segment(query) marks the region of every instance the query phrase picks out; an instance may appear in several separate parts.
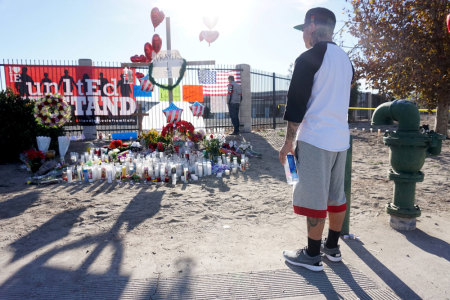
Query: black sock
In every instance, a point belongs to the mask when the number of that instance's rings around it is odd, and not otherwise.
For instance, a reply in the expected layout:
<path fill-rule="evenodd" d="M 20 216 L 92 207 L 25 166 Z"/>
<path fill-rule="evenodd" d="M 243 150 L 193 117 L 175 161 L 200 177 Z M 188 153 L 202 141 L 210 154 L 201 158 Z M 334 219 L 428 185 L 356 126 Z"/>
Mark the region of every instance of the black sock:
<path fill-rule="evenodd" d="M 325 246 L 328 248 L 336 248 L 337 246 L 340 235 L 340 231 L 334 231 L 330 229 L 329 229 L 327 241 Z"/>
<path fill-rule="evenodd" d="M 320 252 L 321 240 L 314 240 L 308 237 L 308 243 L 307 254 L 310 256 L 316 256 L 320 254 Z"/>

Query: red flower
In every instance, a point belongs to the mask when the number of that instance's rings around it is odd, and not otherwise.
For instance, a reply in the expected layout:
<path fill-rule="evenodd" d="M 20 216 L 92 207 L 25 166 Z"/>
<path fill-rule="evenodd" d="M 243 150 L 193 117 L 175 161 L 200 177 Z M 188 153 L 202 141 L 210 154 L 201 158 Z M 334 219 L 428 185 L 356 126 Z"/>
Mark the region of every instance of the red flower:
<path fill-rule="evenodd" d="M 121 140 L 114 140 L 109 144 L 109 148 L 111 149 L 122 148 L 123 145 Z"/>
<path fill-rule="evenodd" d="M 210 137 L 212 140 L 214 138 L 213 134 L 211 134 Z"/>
<path fill-rule="evenodd" d="M 160 152 L 163 151 L 164 147 L 163 149 L 163 144 L 160 142 L 158 142 L 157 145 L 158 152 L 159 150 Z"/>
<path fill-rule="evenodd" d="M 33 160 L 40 159 L 44 159 L 45 157 L 44 153 L 41 151 L 36 150 L 32 149 L 29 150 L 25 152 L 27 157 L 30 161 Z"/>

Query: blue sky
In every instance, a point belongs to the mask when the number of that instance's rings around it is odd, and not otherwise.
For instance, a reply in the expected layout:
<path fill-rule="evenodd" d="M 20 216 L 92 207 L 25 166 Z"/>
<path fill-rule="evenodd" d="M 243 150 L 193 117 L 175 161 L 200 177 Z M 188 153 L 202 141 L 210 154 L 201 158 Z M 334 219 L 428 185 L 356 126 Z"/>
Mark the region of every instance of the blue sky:
<path fill-rule="evenodd" d="M 165 21 L 154 30 L 150 18 L 150 12 L 153 7 L 157 7 L 170 17 L 172 49 L 178 50 L 187 61 L 208 60 L 215 60 L 217 64 L 236 64 L 245 63 L 258 70 L 287 74 L 290 65 L 305 49 L 301 33 L 291 27 L 303 23 L 305 12 L 311 7 L 322 6 L 331 9 L 336 15 L 338 22 L 336 28 L 340 28 L 346 19 L 346 14 L 342 14 L 344 7 L 350 7 L 344 0 L 218 0 L 157 0 L 153 1 L 133 0 L 0 0 L 0 32 L 2 39 L 0 50 L 0 59 L 31 59 L 76 60 L 80 58 L 90 58 L 95 61 L 110 62 L 129 62 L 130 56 L 144 53 L 144 43 L 150 42 L 154 33 L 159 34 L 163 41 L 162 50 L 166 49 L 166 26 Z M 217 25 L 213 29 L 219 32 L 219 38 L 209 46 L 205 41 L 199 42 L 199 33 L 207 28 L 203 21 L 203 16 L 218 17 Z M 355 44 L 355 39 L 345 35 L 344 44 L 351 47 Z"/>

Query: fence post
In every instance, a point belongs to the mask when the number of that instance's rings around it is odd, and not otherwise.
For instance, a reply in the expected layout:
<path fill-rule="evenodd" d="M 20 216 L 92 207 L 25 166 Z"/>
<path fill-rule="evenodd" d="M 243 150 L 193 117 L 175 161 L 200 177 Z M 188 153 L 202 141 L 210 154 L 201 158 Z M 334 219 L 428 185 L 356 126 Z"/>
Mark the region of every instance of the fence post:
<path fill-rule="evenodd" d="M 246 64 L 240 64 L 235 66 L 241 70 L 241 79 L 242 95 L 243 99 L 240 106 L 240 110 L 239 115 L 240 125 L 243 126 L 242 132 L 251 132 L 252 124 L 251 110 L 252 104 L 251 84 L 250 73 L 250 65 Z"/>
<path fill-rule="evenodd" d="M 97 129 L 95 123 L 92 125 L 83 125 L 83 130 L 82 128 L 83 136 L 84 134 L 86 140 L 95 140 L 97 137 Z M 78 62 L 79 66 L 92 66 L 92 60 L 90 59 L 79 59 Z M 86 101 L 88 99 L 87 95 L 86 97 Z"/>
<path fill-rule="evenodd" d="M 275 77 L 276 75 L 274 71 L 273 73 L 273 82 L 272 105 L 273 124 L 273 129 L 276 129 L 276 96 Z"/>
<path fill-rule="evenodd" d="M 345 217 L 341 231 L 341 235 L 345 235 L 349 234 L 350 211 L 351 201 L 351 187 L 352 165 L 352 137 L 350 134 L 350 147 L 347 151 L 347 155 L 346 162 L 345 171 L 344 192 L 345 190 L 346 201 L 347 207 Z"/>

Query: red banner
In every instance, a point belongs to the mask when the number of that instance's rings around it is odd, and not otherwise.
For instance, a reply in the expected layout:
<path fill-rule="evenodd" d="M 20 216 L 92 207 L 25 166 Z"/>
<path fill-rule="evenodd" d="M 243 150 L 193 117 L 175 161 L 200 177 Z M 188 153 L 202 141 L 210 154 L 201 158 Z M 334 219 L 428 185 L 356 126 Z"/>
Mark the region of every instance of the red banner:
<path fill-rule="evenodd" d="M 12 89 L 23 97 L 34 99 L 40 98 L 47 93 L 58 93 L 64 96 L 67 102 L 73 106 L 74 116 L 78 119 L 92 119 L 92 117 L 109 117 L 130 116 L 136 112 L 136 100 L 133 95 L 133 86 L 135 78 L 134 68 L 128 71 L 118 67 L 67 66 L 37 65 L 5 65 L 6 86 Z"/>

